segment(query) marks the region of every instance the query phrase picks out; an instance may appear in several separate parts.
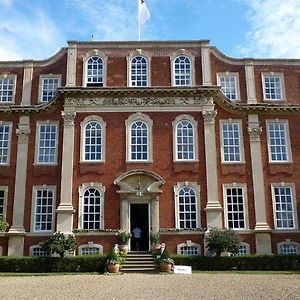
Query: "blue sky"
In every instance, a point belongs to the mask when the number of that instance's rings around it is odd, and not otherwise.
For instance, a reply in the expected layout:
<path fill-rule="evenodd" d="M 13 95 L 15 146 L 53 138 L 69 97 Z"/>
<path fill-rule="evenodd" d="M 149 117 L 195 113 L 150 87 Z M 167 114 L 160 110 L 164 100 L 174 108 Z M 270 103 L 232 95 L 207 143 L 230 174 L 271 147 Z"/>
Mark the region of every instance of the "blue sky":
<path fill-rule="evenodd" d="M 211 43 L 228 56 L 237 57 L 263 57 L 300 58 L 300 0 L 145 0 L 151 14 L 150 19 L 142 26 L 141 35 L 141 40 L 191 40 L 210 39 Z M 93 35 L 98 40 L 137 40 L 137 0 L 0 0 L 0 60 L 45 59 L 51 56 L 62 47 L 66 46 L 66 40 L 91 40 Z"/>

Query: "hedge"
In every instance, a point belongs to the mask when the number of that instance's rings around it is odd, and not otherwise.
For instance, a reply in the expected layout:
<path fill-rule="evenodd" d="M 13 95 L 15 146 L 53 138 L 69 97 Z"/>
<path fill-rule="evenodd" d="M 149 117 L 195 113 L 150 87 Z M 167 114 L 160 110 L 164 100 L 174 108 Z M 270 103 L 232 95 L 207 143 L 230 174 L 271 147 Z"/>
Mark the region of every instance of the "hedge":
<path fill-rule="evenodd" d="M 31 273 L 36 273 L 59 272 L 95 272 L 104 273 L 105 269 L 106 256 L 102 255 L 91 255 L 89 256 L 79 256 L 59 258 L 60 257 L 0 257 L 0 272 L 8 272 Z"/>
<path fill-rule="evenodd" d="M 188 256 L 176 255 L 172 257 L 177 265 L 187 265 L 191 266 L 195 270 L 203 270 L 207 271 L 220 270 L 271 270 L 275 271 L 294 270 L 300 270 L 300 255 L 290 256 L 261 255 L 249 256 L 220 257 L 192 256 Z"/>

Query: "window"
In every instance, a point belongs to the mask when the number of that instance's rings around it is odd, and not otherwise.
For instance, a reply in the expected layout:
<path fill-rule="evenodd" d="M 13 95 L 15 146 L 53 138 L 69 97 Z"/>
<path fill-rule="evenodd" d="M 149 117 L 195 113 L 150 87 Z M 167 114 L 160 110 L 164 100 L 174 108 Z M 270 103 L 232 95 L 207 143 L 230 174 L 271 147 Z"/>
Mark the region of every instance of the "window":
<path fill-rule="evenodd" d="M 287 162 L 291 161 L 291 154 L 290 149 L 289 134 L 288 125 L 287 121 L 267 121 L 268 148 L 269 152 L 269 162 Z"/>
<path fill-rule="evenodd" d="M 14 102 L 15 84 L 16 76 L 10 77 L 12 76 L 2 76 L 4 77 L 0 77 L 0 102 L 6 103 L 7 102 Z"/>
<path fill-rule="evenodd" d="M 103 221 L 104 199 L 104 188 L 101 183 L 87 183 L 82 185 L 79 189 L 80 197 L 80 203 L 79 227 L 82 229 L 92 230 L 103 229 Z"/>
<path fill-rule="evenodd" d="M 289 241 L 291 240 L 287 240 L 284 242 L 278 243 L 277 248 L 279 256 L 280 255 L 296 255 L 300 254 L 300 245 L 297 243 Z"/>
<path fill-rule="evenodd" d="M 243 143 L 241 132 L 241 126 L 240 122 L 234 122 L 232 121 L 230 122 L 223 120 L 220 121 L 221 133 L 221 143 L 222 162 L 228 163 L 232 163 L 242 162 L 243 160 L 242 153 L 242 141 Z"/>
<path fill-rule="evenodd" d="M 40 188 L 35 186 L 34 191 L 34 201 L 33 232 L 53 232 L 53 213 L 55 201 L 55 188 L 50 188 L 44 187 Z"/>
<path fill-rule="evenodd" d="M 239 245 L 239 249 L 238 253 L 234 254 L 234 256 L 243 256 L 250 255 L 250 245 L 246 243 L 242 242 L 241 243 L 240 247 Z"/>
<path fill-rule="evenodd" d="M 176 210 L 176 222 L 177 228 L 187 229 L 194 228 L 192 229 L 198 228 L 200 223 L 199 219 L 198 206 L 198 202 L 200 187 L 193 183 L 192 184 L 186 183 L 179 183 L 174 187 L 175 192 Z"/>
<path fill-rule="evenodd" d="M 52 75 L 42 75 L 40 79 L 41 80 L 41 84 L 40 97 L 39 96 L 40 102 L 46 103 L 52 100 L 56 92 L 57 88 L 61 86 L 61 76 L 59 75 L 56 76 Z"/>
<path fill-rule="evenodd" d="M 101 124 L 96 121 L 91 121 L 86 124 L 85 129 L 85 140 L 84 151 L 85 149 L 84 160 L 87 161 L 101 161 L 102 159 L 102 129 Z"/>
<path fill-rule="evenodd" d="M 89 87 L 103 87 L 104 85 L 104 65 L 103 60 L 101 57 L 97 56 L 93 56 L 88 59 L 86 65 L 86 86 Z"/>
<path fill-rule="evenodd" d="M 194 246 L 183 246 L 182 248 L 181 246 L 180 253 L 182 255 L 189 255 L 187 256 L 199 255 L 198 250 L 198 248 Z"/>
<path fill-rule="evenodd" d="M 148 85 L 148 64 L 146 58 L 142 56 L 136 56 L 131 59 L 130 64 L 130 86 L 135 87 L 147 87 Z"/>
<path fill-rule="evenodd" d="M 220 86 L 223 93 L 227 98 L 234 101 L 240 99 L 239 92 L 239 86 L 238 73 L 218 73 L 217 76 L 217 84 Z"/>
<path fill-rule="evenodd" d="M 291 185 L 287 185 L 283 183 L 278 184 L 272 184 L 273 211 L 274 215 L 275 228 L 280 229 L 293 229 L 297 228 L 295 210 L 296 212 L 295 203 L 295 196 L 294 186 L 290 184 Z"/>
<path fill-rule="evenodd" d="M 5 220 L 6 216 L 6 209 L 7 197 L 8 187 L 6 186 L 0 186 L 0 217 L 4 218 Z"/>
<path fill-rule="evenodd" d="M 4 124 L 0 122 L 0 165 L 8 165 L 9 163 L 10 141 L 11 139 L 11 124 Z"/>
<path fill-rule="evenodd" d="M 37 125 L 37 154 L 36 159 L 38 164 L 56 164 L 57 160 L 57 124 L 45 123 L 40 123 L 38 124 Z"/>
<path fill-rule="evenodd" d="M 127 161 L 130 162 L 138 162 L 136 161 L 151 162 L 152 160 L 152 128 L 153 122 L 148 116 L 141 113 L 137 113 L 130 116 L 126 121 L 126 127 L 128 140 L 127 143 Z"/>
<path fill-rule="evenodd" d="M 226 227 L 229 228 L 238 230 L 239 229 L 246 229 L 246 220 L 245 211 L 246 213 L 245 205 L 246 201 L 245 200 L 245 192 L 243 186 L 236 186 L 224 185 L 224 197 L 225 213 Z"/>
<path fill-rule="evenodd" d="M 39 245 L 34 245 L 30 247 L 30 255 L 36 257 L 45 257 L 49 256 L 47 252 L 42 250 L 41 251 L 41 246 Z"/>
<path fill-rule="evenodd" d="M 181 55 L 177 57 L 176 57 L 174 61 L 174 86 L 191 86 L 192 79 L 191 72 L 191 62 L 189 58 L 185 56 Z"/>
<path fill-rule="evenodd" d="M 93 244 L 93 242 L 88 242 L 90 243 L 79 246 L 79 254 L 82 255 L 90 255 L 103 254 L 103 248 L 102 246 L 97 244 Z"/>
<path fill-rule="evenodd" d="M 283 74 L 262 74 L 262 78 L 263 90 L 264 100 L 284 100 L 285 97 L 284 92 L 283 78 Z"/>

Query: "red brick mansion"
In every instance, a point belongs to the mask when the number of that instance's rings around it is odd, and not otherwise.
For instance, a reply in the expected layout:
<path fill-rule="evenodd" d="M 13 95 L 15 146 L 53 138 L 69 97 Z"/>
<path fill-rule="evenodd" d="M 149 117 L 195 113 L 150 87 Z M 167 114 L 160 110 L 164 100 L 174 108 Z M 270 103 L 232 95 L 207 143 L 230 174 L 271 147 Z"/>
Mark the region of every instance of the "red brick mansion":
<path fill-rule="evenodd" d="M 228 57 L 204 40 L 196 41 L 110 42 L 84 42 L 72 41 L 52 57 L 41 61 L 18 61 L 0 62 L 0 213 L 10 225 L 8 232 L 0 232 L 0 255 L 35 256 L 43 255 L 39 243 L 53 235 L 57 231 L 76 235 L 77 243 L 76 255 L 95 253 L 107 253 L 117 241 L 116 229 L 131 230 L 137 225 L 142 231 L 141 250 L 150 250 L 149 233 L 159 231 L 170 252 L 189 255 L 205 255 L 204 234 L 210 227 L 231 228 L 238 231 L 243 241 L 238 254 L 300 254 L 300 133 L 300 59 L 236 59 Z M 134 250 L 135 245 L 131 240 L 130 249 Z"/>

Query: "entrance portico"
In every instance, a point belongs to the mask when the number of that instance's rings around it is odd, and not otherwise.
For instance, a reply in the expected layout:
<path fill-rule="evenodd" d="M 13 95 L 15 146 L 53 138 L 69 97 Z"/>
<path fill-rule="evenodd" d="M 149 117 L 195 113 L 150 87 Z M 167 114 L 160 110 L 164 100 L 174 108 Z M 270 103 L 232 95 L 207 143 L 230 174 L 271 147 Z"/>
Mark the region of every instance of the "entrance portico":
<path fill-rule="evenodd" d="M 133 228 L 132 227 L 136 225 L 147 231 L 141 234 L 147 237 L 149 242 L 149 231 L 157 232 L 159 229 L 159 196 L 161 193 L 160 186 L 166 182 L 162 177 L 155 173 L 147 170 L 139 169 L 135 169 L 127 172 L 118 177 L 114 182 L 114 184 L 119 185 L 120 189 L 118 192 L 120 195 L 120 228 L 131 232 Z"/>

